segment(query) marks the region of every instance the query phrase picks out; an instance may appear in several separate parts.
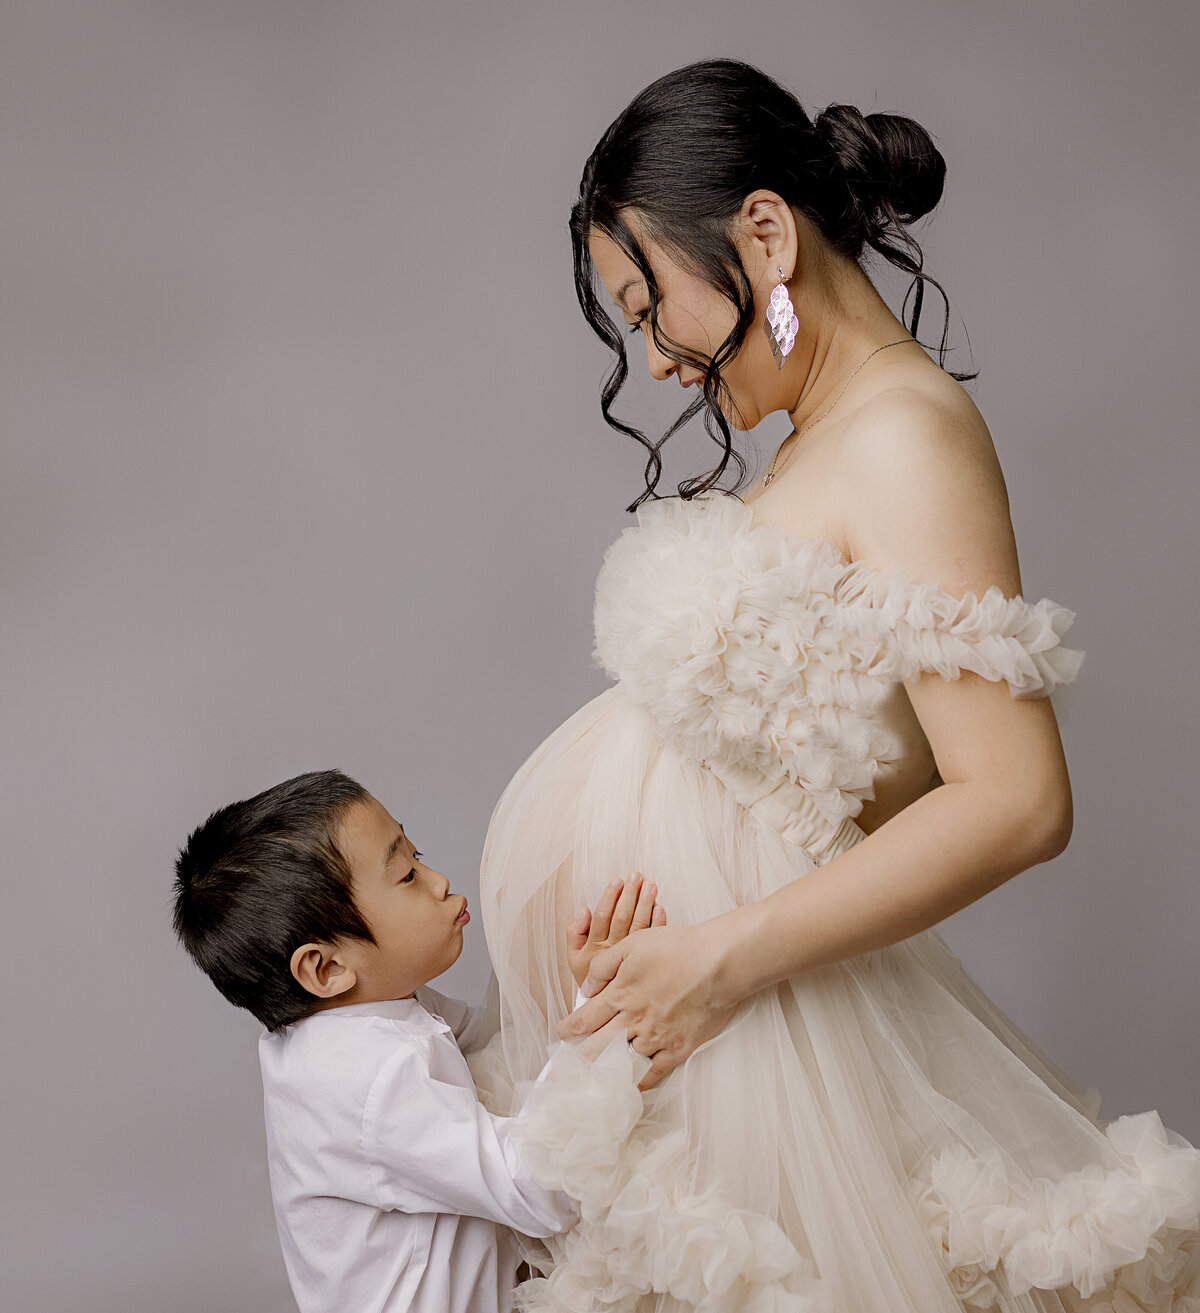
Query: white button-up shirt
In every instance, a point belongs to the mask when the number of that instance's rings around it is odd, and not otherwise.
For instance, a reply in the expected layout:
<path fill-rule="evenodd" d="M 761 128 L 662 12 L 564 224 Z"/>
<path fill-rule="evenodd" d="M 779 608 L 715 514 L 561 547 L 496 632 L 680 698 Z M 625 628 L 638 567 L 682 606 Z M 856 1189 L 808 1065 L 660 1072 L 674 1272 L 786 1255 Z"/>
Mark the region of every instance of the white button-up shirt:
<path fill-rule="evenodd" d="M 524 1168 L 510 1134 L 515 1119 L 493 1116 L 480 1104 L 459 1040 L 469 1049 L 487 1036 L 470 1034 L 481 1013 L 424 986 L 414 998 L 325 1009 L 274 1034 L 264 1031 L 259 1043 L 271 1188 L 284 1261 L 300 1313 L 509 1313 L 520 1252 L 512 1229 L 538 1237 L 563 1230 L 577 1219 L 568 1196 L 539 1187 Z"/>

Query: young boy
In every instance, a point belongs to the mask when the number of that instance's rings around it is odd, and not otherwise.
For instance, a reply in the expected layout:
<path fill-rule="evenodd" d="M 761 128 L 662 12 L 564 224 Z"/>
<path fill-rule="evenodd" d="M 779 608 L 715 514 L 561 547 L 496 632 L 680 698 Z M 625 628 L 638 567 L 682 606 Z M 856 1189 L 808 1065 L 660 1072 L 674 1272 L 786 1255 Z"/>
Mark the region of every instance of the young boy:
<path fill-rule="evenodd" d="M 304 774 L 216 812 L 189 837 L 176 863 L 174 926 L 186 950 L 230 1001 L 251 1011 L 266 1027 L 259 1044 L 272 1197 L 289 1280 L 301 1312 L 508 1313 L 521 1252 L 514 1231 L 543 1237 L 572 1225 L 577 1215 L 569 1196 L 539 1186 L 521 1158 L 513 1119 L 491 1115 L 479 1101 L 463 1054 L 489 1039 L 486 1013 L 445 997 L 427 986 L 459 957 L 469 916 L 464 896 L 451 893 L 446 878 L 425 863 L 405 831 L 365 789 L 336 770 Z M 635 878 L 615 882 L 568 929 L 568 959 L 577 984 L 583 983 L 592 956 L 636 929 L 666 921 L 651 885 Z M 600 1030 L 592 1039 L 593 1056 L 615 1037 Z"/>

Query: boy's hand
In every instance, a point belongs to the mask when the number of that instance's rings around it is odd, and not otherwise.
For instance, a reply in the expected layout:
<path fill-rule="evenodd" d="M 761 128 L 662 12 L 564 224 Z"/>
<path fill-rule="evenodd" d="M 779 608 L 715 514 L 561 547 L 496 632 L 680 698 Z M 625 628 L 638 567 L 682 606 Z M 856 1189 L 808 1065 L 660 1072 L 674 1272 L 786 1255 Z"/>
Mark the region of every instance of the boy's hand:
<path fill-rule="evenodd" d="M 608 885 L 597 902 L 595 909 L 583 908 L 567 929 L 568 963 L 577 985 L 581 985 L 586 978 L 592 959 L 602 951 L 619 943 L 637 930 L 667 924 L 665 911 L 656 901 L 656 886 L 652 883 L 643 881 L 641 874 L 635 872 L 627 881 L 615 880 Z"/>

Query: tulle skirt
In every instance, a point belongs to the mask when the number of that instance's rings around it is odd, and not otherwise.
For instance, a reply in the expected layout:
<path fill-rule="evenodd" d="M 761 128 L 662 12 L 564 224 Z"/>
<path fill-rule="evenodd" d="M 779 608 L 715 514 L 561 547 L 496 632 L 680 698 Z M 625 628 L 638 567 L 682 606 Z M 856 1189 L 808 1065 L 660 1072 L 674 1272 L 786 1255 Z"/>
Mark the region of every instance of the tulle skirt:
<path fill-rule="evenodd" d="M 579 1226 L 530 1252 L 544 1276 L 520 1288 L 519 1304 L 527 1309 L 620 1310 L 624 1313 L 942 1313 L 994 1309 L 1009 1313 L 1200 1313 L 1200 1153 L 1150 1111 L 1102 1122 L 1096 1093 L 1083 1093 L 986 997 L 936 931 L 797 976 L 744 1002 L 730 1025 L 643 1098 L 634 1087 L 636 1055 L 618 1043 L 591 1067 L 554 1034 L 575 993 L 565 961 L 564 925 L 614 877 L 639 869 L 656 882 L 671 923 L 692 924 L 762 898 L 862 836 L 853 824 L 801 846 L 741 804 L 712 772 L 660 741 L 649 718 L 617 684 L 580 709 L 531 754 L 497 802 L 481 868 L 482 917 L 501 995 L 501 1028 L 494 1045 L 471 1061 L 485 1102 L 508 1112 L 552 1054 L 554 1078 L 532 1088 L 527 1149 L 547 1182 L 565 1186 L 582 1202 Z"/>

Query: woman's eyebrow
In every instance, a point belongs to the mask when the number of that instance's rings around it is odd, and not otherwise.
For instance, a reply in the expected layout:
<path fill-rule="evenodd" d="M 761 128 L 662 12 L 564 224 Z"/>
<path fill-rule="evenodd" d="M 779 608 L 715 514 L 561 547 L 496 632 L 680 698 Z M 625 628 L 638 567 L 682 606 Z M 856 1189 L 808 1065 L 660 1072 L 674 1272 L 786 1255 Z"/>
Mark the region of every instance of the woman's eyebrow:
<path fill-rule="evenodd" d="M 638 282 L 642 281 L 641 276 L 634 276 L 629 279 L 620 287 L 615 295 L 614 300 L 624 306 L 624 297 L 629 288 Z"/>

